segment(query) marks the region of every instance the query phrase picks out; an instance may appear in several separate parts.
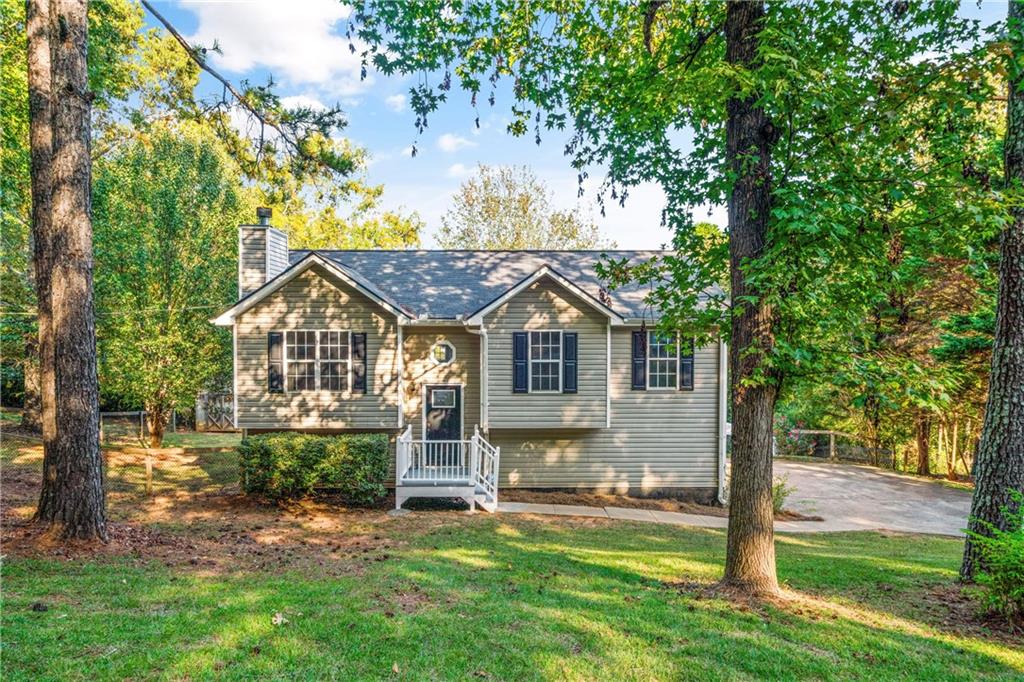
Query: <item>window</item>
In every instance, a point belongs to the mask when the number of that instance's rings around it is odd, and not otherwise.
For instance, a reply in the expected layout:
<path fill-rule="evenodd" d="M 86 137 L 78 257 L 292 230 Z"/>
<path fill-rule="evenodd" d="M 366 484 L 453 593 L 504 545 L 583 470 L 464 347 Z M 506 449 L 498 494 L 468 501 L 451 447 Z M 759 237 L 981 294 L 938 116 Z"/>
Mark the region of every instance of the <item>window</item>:
<path fill-rule="evenodd" d="M 456 391 L 453 389 L 433 389 L 430 391 L 431 401 L 430 408 L 439 408 L 443 409 L 454 408 L 456 405 Z"/>
<path fill-rule="evenodd" d="M 451 364 L 455 358 L 455 348 L 449 341 L 439 341 L 432 346 L 430 352 L 430 356 L 434 363 L 438 365 L 444 365 Z"/>
<path fill-rule="evenodd" d="M 286 392 L 294 392 L 320 390 L 336 392 L 349 389 L 350 361 L 350 332 L 332 331 L 288 331 L 285 335 L 285 362 Z"/>
<path fill-rule="evenodd" d="M 320 331 L 319 336 L 319 373 L 321 390 L 332 391 L 346 391 L 349 387 L 349 376 L 350 354 L 349 334 L 345 332 L 331 331 Z"/>
<path fill-rule="evenodd" d="M 530 392 L 561 392 L 561 385 L 562 335 L 560 331 L 537 331 L 529 333 L 529 362 Z"/>
<path fill-rule="evenodd" d="M 672 337 L 649 332 L 648 337 L 647 369 L 648 389 L 676 389 L 678 385 L 678 341 Z"/>

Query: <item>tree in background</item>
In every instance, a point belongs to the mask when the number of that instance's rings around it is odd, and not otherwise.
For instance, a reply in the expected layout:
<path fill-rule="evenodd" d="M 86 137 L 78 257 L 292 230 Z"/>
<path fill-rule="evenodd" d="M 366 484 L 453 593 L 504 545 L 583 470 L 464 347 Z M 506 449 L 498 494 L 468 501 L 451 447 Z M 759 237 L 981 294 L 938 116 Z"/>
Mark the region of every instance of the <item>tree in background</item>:
<path fill-rule="evenodd" d="M 1024 205 L 1021 200 L 1024 192 L 1024 1 L 1010 0 L 1007 26 L 1008 48 L 1005 61 L 1008 82 L 1007 121 L 1004 148 L 1004 195 L 1008 216 L 1000 237 L 999 281 L 992 358 L 992 367 L 982 436 L 974 469 L 975 483 L 968 533 L 960 575 L 965 580 L 972 580 L 983 567 L 978 545 L 970 533 L 991 537 L 993 528 L 1005 531 L 1020 501 L 1019 493 L 1024 492 Z M 1010 514 L 1003 513 L 1004 508 L 1011 510 Z"/>
<path fill-rule="evenodd" d="M 420 130 L 449 95 L 453 78 L 476 100 L 496 101 L 497 81 L 506 77 L 512 83 L 511 133 L 541 139 L 544 130 L 573 126 L 566 152 L 583 179 L 588 168 L 599 164 L 609 172 L 604 188 L 612 199 L 622 200 L 632 185 L 658 181 L 667 196 L 666 220 L 674 230 L 676 255 L 635 269 L 614 261 L 605 270 L 611 280 L 661 281 L 650 302 L 662 311 L 665 329 L 683 329 L 705 339 L 729 329 L 733 391 L 733 468 L 725 584 L 748 593 L 776 592 L 771 503 L 771 429 L 776 398 L 793 376 L 822 370 L 830 360 L 831 341 L 857 326 L 877 300 L 879 273 L 886 268 L 886 209 L 923 185 L 934 192 L 929 168 L 920 166 L 900 112 L 927 99 L 966 115 L 989 96 L 983 78 L 975 78 L 987 55 L 978 48 L 977 25 L 957 18 L 957 3 L 703 3 L 629 3 L 543 2 L 455 6 L 441 0 L 408 6 L 368 0 L 355 12 L 355 34 L 370 46 L 365 59 L 383 72 L 423 73 L 410 97 Z M 706 297 L 724 270 L 720 250 L 706 248 L 691 219 L 693 207 L 707 203 L 729 204 L 729 297 Z M 959 169 L 964 158 L 956 135 L 947 135 L 921 112 L 913 122 L 932 134 L 947 166 Z M 692 133 L 693 144 L 682 145 L 680 131 Z"/>
<path fill-rule="evenodd" d="M 475 176 L 463 182 L 450 207 L 443 217 L 437 240 L 442 248 L 455 249 L 509 250 L 522 249 L 555 249 L 585 250 L 614 248 L 614 243 L 603 239 L 596 224 L 579 209 L 559 210 L 551 206 L 553 194 L 528 166 L 493 166 L 479 165 Z"/>
<path fill-rule="evenodd" d="M 97 314 L 101 351 L 100 376 L 104 387 L 145 408 L 151 447 L 160 447 L 172 410 L 194 406 L 197 393 L 231 374 L 230 334 L 209 324 L 210 315 L 235 300 L 237 264 L 237 225 L 249 214 L 235 166 L 208 132 L 190 125 L 158 128 L 145 140 L 139 140 L 98 163 L 93 191 L 97 270 L 96 281 Z"/>

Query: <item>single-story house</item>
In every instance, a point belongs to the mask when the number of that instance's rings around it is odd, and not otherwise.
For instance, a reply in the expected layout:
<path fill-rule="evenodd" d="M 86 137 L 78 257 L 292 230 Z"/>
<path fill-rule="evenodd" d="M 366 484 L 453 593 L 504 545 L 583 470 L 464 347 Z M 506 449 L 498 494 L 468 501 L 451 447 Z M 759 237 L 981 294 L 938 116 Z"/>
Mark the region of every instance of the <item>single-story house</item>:
<path fill-rule="evenodd" d="M 721 499 L 725 482 L 726 352 L 722 343 L 695 348 L 687 339 L 661 337 L 651 329 L 658 319 L 645 300 L 649 287 L 632 286 L 606 291 L 594 268 L 602 251 L 289 250 L 287 235 L 269 225 L 269 211 L 262 211 L 261 224 L 239 227 L 239 301 L 213 321 L 233 329 L 235 421 L 243 433 L 294 430 L 322 433 L 385 432 L 394 436 L 396 503 L 418 496 L 460 497 L 493 510 L 500 488 L 582 489 L 651 495 L 671 493 L 707 501 Z M 637 262 L 659 255 L 659 251 L 608 251 L 608 255 Z"/>

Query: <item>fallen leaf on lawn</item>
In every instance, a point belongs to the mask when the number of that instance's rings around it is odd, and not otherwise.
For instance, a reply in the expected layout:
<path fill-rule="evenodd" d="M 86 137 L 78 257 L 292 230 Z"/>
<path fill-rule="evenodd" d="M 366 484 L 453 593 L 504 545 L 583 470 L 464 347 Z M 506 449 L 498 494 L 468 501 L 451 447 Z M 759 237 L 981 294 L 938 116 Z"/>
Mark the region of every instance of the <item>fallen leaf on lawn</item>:
<path fill-rule="evenodd" d="M 281 613 L 277 611 L 272 618 L 272 624 L 276 626 L 280 626 L 288 623 L 287 618 Z"/>
<path fill-rule="evenodd" d="M 394 662 L 392 668 L 393 673 L 398 674 L 400 671 L 397 662 Z"/>

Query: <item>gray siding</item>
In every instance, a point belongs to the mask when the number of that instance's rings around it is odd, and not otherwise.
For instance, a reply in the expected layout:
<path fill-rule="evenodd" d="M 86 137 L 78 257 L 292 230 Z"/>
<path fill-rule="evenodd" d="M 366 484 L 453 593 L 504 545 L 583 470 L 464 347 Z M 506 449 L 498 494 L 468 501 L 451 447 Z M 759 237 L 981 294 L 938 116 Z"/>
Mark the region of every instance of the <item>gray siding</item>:
<path fill-rule="evenodd" d="M 469 438 L 480 421 L 480 337 L 461 328 L 453 327 L 423 328 L 418 327 L 406 327 L 403 331 L 404 359 L 405 369 L 403 385 L 406 424 L 413 426 L 413 438 L 422 438 L 422 409 L 423 387 L 428 384 L 463 384 L 463 438 Z M 437 365 L 429 357 L 430 350 L 434 343 L 445 339 L 454 346 L 456 353 L 455 361 L 449 365 Z"/>
<path fill-rule="evenodd" d="M 237 339 L 238 425 L 242 428 L 262 429 L 283 428 L 321 429 L 396 429 L 398 420 L 397 379 L 398 367 L 396 350 L 397 320 L 375 303 L 319 267 L 314 267 L 291 281 L 238 319 L 236 329 Z M 267 389 L 267 332 L 302 329 L 326 329 L 367 333 L 368 385 L 366 394 L 319 392 L 312 391 L 290 394 L 270 394 Z"/>
<path fill-rule="evenodd" d="M 552 280 L 544 278 L 486 316 L 485 323 L 488 335 L 488 421 L 490 428 L 600 428 L 606 425 L 607 317 L 566 291 Z M 578 336 L 578 392 L 573 394 L 530 393 L 518 394 L 512 392 L 512 341 L 514 332 L 525 330 L 556 330 L 576 332 Z"/>
<path fill-rule="evenodd" d="M 266 281 L 266 245 L 267 231 L 264 227 L 254 226 L 240 226 L 239 283 L 240 296 L 244 296 L 262 286 Z"/>
<path fill-rule="evenodd" d="M 266 261 L 269 268 L 267 280 L 272 279 L 282 272 L 289 266 L 288 243 L 288 238 L 286 234 L 273 228 L 266 229 L 266 242 L 268 250 Z"/>
<path fill-rule="evenodd" d="M 591 488 L 615 491 L 652 491 L 664 488 L 717 486 L 718 380 L 718 346 L 697 349 L 695 360 L 695 389 L 691 391 L 631 391 L 630 386 L 630 329 L 612 328 L 611 428 L 580 431 L 553 429 L 542 431 L 492 428 L 488 437 L 492 443 L 501 447 L 500 486 Z"/>

